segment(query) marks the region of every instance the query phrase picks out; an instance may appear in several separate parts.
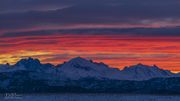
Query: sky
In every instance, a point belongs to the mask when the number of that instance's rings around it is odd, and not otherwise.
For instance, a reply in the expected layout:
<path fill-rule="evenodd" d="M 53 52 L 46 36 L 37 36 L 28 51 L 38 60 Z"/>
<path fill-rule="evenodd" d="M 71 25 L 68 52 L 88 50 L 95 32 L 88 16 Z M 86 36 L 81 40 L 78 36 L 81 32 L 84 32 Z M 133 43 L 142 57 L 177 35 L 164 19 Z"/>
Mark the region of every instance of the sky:
<path fill-rule="evenodd" d="M 125 66 L 141 63 L 149 65 L 157 65 L 164 69 L 167 69 L 176 72 L 180 71 L 180 0 L 97 0 L 24 0 L 0 0 L 0 64 L 8 63 L 15 64 L 19 59 L 30 57 L 39 58 L 44 63 L 48 63 L 59 64 L 72 58 L 79 56 L 99 62 L 104 62 L 112 67 L 116 67 L 121 69 Z"/>

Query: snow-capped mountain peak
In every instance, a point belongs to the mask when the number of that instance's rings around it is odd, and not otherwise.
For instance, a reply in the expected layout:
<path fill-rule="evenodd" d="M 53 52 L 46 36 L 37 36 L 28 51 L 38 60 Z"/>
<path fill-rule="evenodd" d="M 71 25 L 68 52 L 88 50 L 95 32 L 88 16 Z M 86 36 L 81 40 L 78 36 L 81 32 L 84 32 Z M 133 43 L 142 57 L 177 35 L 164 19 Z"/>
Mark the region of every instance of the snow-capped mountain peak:
<path fill-rule="evenodd" d="M 31 58 L 31 57 L 28 58 L 19 60 L 16 64 L 11 67 L 18 68 L 24 68 L 25 70 L 34 71 L 40 71 L 40 70 L 42 66 L 42 63 L 41 65 L 40 60 Z"/>
<path fill-rule="evenodd" d="M 39 60 L 38 59 L 34 59 L 30 57 L 26 59 L 22 59 L 15 64 L 16 65 L 40 65 L 41 64 Z"/>
<path fill-rule="evenodd" d="M 80 57 L 75 57 L 77 58 L 74 58 L 70 60 L 63 65 L 64 66 L 67 68 L 75 68 L 88 69 L 92 69 L 91 66 L 92 65 L 93 65 L 90 61 Z"/>
<path fill-rule="evenodd" d="M 62 66 L 61 64 L 61 68 L 70 68 L 74 69 L 75 68 L 80 69 L 89 70 L 102 71 L 100 70 L 105 69 L 110 68 L 106 65 L 102 65 L 102 63 L 98 63 L 91 61 L 93 60 L 88 60 L 81 57 L 77 57 L 72 59 L 67 62 L 65 62 Z"/>
<path fill-rule="evenodd" d="M 80 62 L 78 63 L 83 62 L 89 62 L 89 60 L 87 60 L 81 57 L 74 57 L 76 58 L 72 58 L 72 59 L 68 61 L 71 62 Z"/>
<path fill-rule="evenodd" d="M 157 66 L 155 65 L 151 66 L 140 64 L 136 64 L 138 65 L 129 66 L 131 67 L 126 67 L 122 70 L 122 74 L 124 75 L 128 75 L 125 77 L 129 79 L 134 79 L 141 80 L 153 78 L 158 77 L 168 77 L 173 75 L 173 73 L 169 72 L 171 71 L 161 69 Z"/>
<path fill-rule="evenodd" d="M 139 63 L 139 64 L 127 67 L 124 68 L 123 71 L 132 71 L 133 70 L 137 72 L 149 71 L 153 71 L 160 70 L 160 68 L 154 65 L 155 66 L 150 66 Z"/>
<path fill-rule="evenodd" d="M 24 59 L 22 59 L 19 61 L 14 65 L 10 65 L 8 64 L 4 65 L 0 65 L 0 72 L 9 72 L 24 71 L 33 73 L 34 76 L 35 74 L 38 79 L 38 77 L 43 78 L 55 78 L 60 80 L 63 79 L 69 79 L 74 80 L 87 78 L 106 79 L 126 80 L 145 80 L 153 78 L 162 77 L 169 77 L 180 76 L 179 74 L 174 74 L 167 70 L 164 70 L 155 65 L 151 66 L 146 65 L 142 64 L 133 65 L 133 66 L 126 67 L 122 70 L 116 69 L 117 68 L 112 68 L 105 64 L 101 62 L 100 63 L 96 62 L 91 61 L 93 60 L 88 60 L 81 57 L 77 57 L 56 66 L 55 66 L 49 63 L 47 64 L 41 64 L 41 62 L 37 59 L 30 58 Z"/>
<path fill-rule="evenodd" d="M 93 60 L 88 60 L 81 57 L 77 57 L 72 59 L 67 62 L 66 62 L 58 68 L 58 70 L 65 74 L 68 78 L 78 79 L 83 78 L 99 78 L 97 79 L 104 78 L 111 78 L 112 72 L 116 71 L 115 70 L 109 67 L 108 66 L 101 63 L 97 63 L 92 61 Z"/>

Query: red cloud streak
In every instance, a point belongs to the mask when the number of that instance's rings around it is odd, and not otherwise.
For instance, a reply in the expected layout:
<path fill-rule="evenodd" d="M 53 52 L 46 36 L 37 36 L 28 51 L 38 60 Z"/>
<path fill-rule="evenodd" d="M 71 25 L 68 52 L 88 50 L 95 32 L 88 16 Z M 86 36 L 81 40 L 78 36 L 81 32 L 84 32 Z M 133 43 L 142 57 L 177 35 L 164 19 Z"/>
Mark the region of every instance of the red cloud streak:
<path fill-rule="evenodd" d="M 117 67 L 121 69 L 125 66 L 141 63 L 151 65 L 156 64 L 162 68 L 170 70 L 175 72 L 180 71 L 180 37 L 137 37 L 117 35 L 90 35 L 68 34 L 52 34 L 54 35 L 42 36 L 30 36 L 6 38 L 0 38 L 0 63 L 5 63 L 7 62 L 14 63 L 21 58 L 26 57 L 34 57 L 39 58 L 45 63 L 49 62 L 52 63 L 57 64 L 77 56 L 80 56 L 100 62 L 100 61 L 108 64 L 113 67 Z"/>

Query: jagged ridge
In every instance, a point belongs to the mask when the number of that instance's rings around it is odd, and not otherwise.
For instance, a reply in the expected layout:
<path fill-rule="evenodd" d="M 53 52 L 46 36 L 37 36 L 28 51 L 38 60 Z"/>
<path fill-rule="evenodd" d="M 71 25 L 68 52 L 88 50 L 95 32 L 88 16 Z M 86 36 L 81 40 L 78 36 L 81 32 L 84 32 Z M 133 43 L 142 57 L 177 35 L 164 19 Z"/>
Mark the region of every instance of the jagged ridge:
<path fill-rule="evenodd" d="M 25 93 L 40 92 L 92 92 L 127 93 L 131 92 L 134 93 L 167 93 L 180 94 L 179 89 L 180 91 L 180 85 L 179 87 L 180 79 L 178 76 L 180 74 L 174 74 L 169 71 L 161 69 L 156 66 L 149 66 L 141 64 L 133 65 L 135 66 L 126 67 L 122 70 L 110 67 L 103 63 L 98 63 L 79 57 L 71 59 L 70 61 L 55 66 L 51 64 L 43 64 L 37 59 L 30 58 L 26 59 L 19 60 L 15 65 L 4 64 L 6 65 L 0 65 L 0 93 L 15 92 Z"/>
<path fill-rule="evenodd" d="M 160 69 L 159 67 L 155 65 L 153 66 L 149 66 L 141 64 L 138 64 L 133 66 L 125 67 L 124 69 L 120 70 L 116 68 L 109 67 L 109 66 L 103 63 L 98 63 L 94 62 L 91 60 L 87 60 L 81 57 L 77 57 L 72 59 L 67 62 L 65 62 L 56 66 L 53 65 L 49 63 L 47 64 L 43 64 L 37 59 L 30 58 L 24 59 L 22 59 L 19 61 L 14 65 L 10 65 L 8 64 L 4 65 L 0 65 L 0 72 L 7 72 L 26 71 L 31 72 L 37 75 L 37 78 L 42 78 L 46 79 L 46 77 L 49 78 L 51 77 L 47 76 L 49 77 L 45 76 L 48 75 L 53 76 L 50 78 L 60 79 L 58 80 L 65 79 L 69 79 L 76 80 L 84 78 L 88 78 L 105 79 L 125 80 L 145 80 L 153 78 L 162 77 L 170 77 L 179 76 L 179 74 L 175 74 L 167 70 Z"/>

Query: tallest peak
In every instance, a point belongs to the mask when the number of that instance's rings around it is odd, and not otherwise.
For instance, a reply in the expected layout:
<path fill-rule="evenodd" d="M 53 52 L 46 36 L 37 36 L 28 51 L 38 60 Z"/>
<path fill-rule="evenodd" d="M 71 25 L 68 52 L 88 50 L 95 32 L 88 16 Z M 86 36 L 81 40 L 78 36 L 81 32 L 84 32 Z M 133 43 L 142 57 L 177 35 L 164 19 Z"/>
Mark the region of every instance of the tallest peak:
<path fill-rule="evenodd" d="M 91 64 L 91 61 L 87 59 L 80 57 L 76 57 L 71 59 L 66 63 L 75 64 L 80 64 L 87 65 Z"/>
<path fill-rule="evenodd" d="M 139 63 L 135 66 L 144 66 L 144 64 L 140 63 Z"/>
<path fill-rule="evenodd" d="M 79 56 L 72 59 L 85 59 Z"/>
<path fill-rule="evenodd" d="M 70 61 L 87 61 L 87 60 L 79 56 L 79 57 L 72 58 Z"/>

